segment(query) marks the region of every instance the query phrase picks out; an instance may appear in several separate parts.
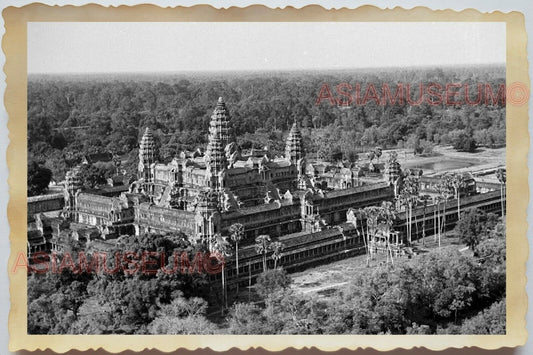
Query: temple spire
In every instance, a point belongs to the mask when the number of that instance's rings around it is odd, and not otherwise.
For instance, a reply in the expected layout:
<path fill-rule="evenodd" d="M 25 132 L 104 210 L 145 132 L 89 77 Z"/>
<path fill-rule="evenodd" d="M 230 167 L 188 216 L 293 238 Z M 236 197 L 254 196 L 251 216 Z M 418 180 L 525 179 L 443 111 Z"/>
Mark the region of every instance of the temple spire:
<path fill-rule="evenodd" d="M 299 128 L 296 120 L 293 124 L 286 142 L 285 156 L 286 160 L 290 161 L 291 163 L 296 164 L 298 160 L 304 157 L 303 142 L 302 144 L 303 139 Z"/>
<path fill-rule="evenodd" d="M 211 117 L 209 132 L 208 143 L 205 155 L 205 160 L 207 171 L 206 179 L 208 185 L 211 189 L 220 190 L 223 186 L 223 176 L 222 172 L 226 169 L 228 164 L 225 153 L 225 148 L 228 143 L 230 143 L 231 131 L 229 124 L 229 113 L 223 100 L 222 97 L 220 97 Z"/>
<path fill-rule="evenodd" d="M 73 218 L 75 221 L 76 215 L 75 216 L 76 203 L 76 193 L 82 189 L 82 185 L 80 173 L 80 168 L 81 167 L 77 166 L 67 171 L 65 176 L 64 197 L 65 199 L 64 214 L 66 218 Z"/>
<path fill-rule="evenodd" d="M 228 110 L 222 97 L 219 97 L 215 108 L 211 117 L 209 132 L 210 140 L 212 136 L 217 136 L 221 144 L 223 149 L 233 140 L 232 134 L 232 130 L 230 124 L 230 115 Z"/>
<path fill-rule="evenodd" d="M 155 145 L 154 138 L 150 129 L 147 126 L 140 142 L 139 151 L 139 155 L 138 178 L 142 179 L 146 182 L 151 182 L 151 176 L 150 167 L 155 161 Z"/>

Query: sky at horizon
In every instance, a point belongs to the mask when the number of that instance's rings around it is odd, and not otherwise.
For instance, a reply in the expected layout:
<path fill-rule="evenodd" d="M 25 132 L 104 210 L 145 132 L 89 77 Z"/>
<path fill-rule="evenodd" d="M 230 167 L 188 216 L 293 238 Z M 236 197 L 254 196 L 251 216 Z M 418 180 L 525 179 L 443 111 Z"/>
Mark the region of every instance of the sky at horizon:
<path fill-rule="evenodd" d="M 115 22 L 30 22 L 28 26 L 28 74 L 101 73 L 220 71 L 324 70 L 387 67 L 401 67 L 505 64 L 506 53 L 505 38 L 505 22 L 391 22 L 387 23 L 369 22 L 258 22 L 205 22 L 137 23 Z"/>

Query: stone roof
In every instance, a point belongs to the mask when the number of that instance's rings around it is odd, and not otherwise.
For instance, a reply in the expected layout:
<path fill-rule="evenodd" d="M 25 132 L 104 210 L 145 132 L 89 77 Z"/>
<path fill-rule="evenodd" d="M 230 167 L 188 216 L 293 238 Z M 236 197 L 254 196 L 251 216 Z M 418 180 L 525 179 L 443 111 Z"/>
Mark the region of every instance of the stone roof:
<path fill-rule="evenodd" d="M 90 201 L 97 202 L 101 204 L 104 204 L 112 206 L 114 198 L 113 197 L 109 197 L 96 194 L 86 193 L 81 193 L 77 196 L 78 201 Z"/>
<path fill-rule="evenodd" d="M 49 194 L 33 196 L 27 197 L 27 202 L 30 203 L 34 202 L 51 200 L 58 199 L 63 199 L 64 197 L 63 193 L 52 193 L 54 194 Z"/>
<path fill-rule="evenodd" d="M 110 152 L 102 152 L 104 153 L 99 153 L 89 154 L 85 155 L 84 160 L 89 164 L 93 164 L 97 162 L 108 162 L 112 161 L 114 155 Z"/>
<path fill-rule="evenodd" d="M 273 241 L 280 241 L 284 246 L 284 250 L 295 248 L 312 244 L 331 237 L 340 236 L 344 233 L 348 233 L 352 232 L 356 229 L 352 223 L 344 223 L 331 227 L 318 232 L 311 233 L 307 232 L 299 232 L 285 235 L 278 238 L 272 238 Z M 249 245 L 239 250 L 239 257 L 243 259 L 257 256 L 254 245 Z M 271 252 L 267 253 L 271 255 Z"/>
<path fill-rule="evenodd" d="M 43 238 L 43 237 L 42 233 L 38 230 L 28 230 L 27 233 L 27 239 L 30 240 L 34 240 Z"/>
<path fill-rule="evenodd" d="M 269 162 L 270 165 L 272 165 L 280 167 L 287 167 L 291 165 L 291 162 L 284 159 L 283 159 L 277 158 L 279 159 L 274 159 L 274 160 Z"/>
<path fill-rule="evenodd" d="M 359 193 L 388 187 L 390 185 L 386 182 L 380 182 L 378 183 L 360 186 L 344 189 L 330 191 L 325 193 L 324 198 L 332 198 L 350 195 Z"/>
<path fill-rule="evenodd" d="M 194 216 L 195 214 L 194 212 L 190 211 L 160 207 L 149 202 L 143 202 L 139 204 L 139 208 L 143 210 L 149 210 L 164 214 L 171 215 L 180 216 L 178 215 L 185 216 Z"/>
<path fill-rule="evenodd" d="M 278 209 L 281 207 L 281 203 L 280 203 L 276 201 L 276 202 L 254 206 L 241 208 L 237 210 L 230 213 L 228 213 L 224 214 L 230 218 L 233 216 L 241 216 L 252 215 L 261 213 Z"/>
<path fill-rule="evenodd" d="M 130 186 L 126 185 L 122 184 L 123 185 L 111 186 L 104 186 L 94 189 L 90 189 L 86 190 L 83 194 L 98 195 L 104 197 L 109 198 L 112 196 L 117 196 L 124 192 L 128 191 Z"/>

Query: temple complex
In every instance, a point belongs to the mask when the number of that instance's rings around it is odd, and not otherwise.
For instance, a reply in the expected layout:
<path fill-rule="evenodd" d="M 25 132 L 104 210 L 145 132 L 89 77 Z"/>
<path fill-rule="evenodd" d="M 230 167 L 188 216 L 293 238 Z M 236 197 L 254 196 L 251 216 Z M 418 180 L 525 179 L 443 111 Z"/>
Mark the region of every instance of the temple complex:
<path fill-rule="evenodd" d="M 401 211 L 407 185 L 415 183 L 418 190 L 431 200 L 423 206 L 415 205 L 411 213 L 416 233 L 437 232 L 431 222 L 443 178 L 439 176 L 424 177 L 421 171 L 403 169 L 393 152 L 385 163 L 337 164 L 307 159 L 301 131 L 297 122 L 293 124 L 286 140 L 284 156 L 274 157 L 266 150 L 241 151 L 236 141 L 229 111 L 223 99 L 219 97 L 210 119 L 207 148 L 190 153 L 182 152 L 166 165 L 157 160 L 157 146 L 150 128 L 145 129 L 139 144 L 139 159 L 136 180 L 118 194 L 82 190 L 78 169 L 74 168 L 67 173 L 62 194 L 28 198 L 28 253 L 63 249 L 70 239 L 85 243 L 88 249 L 108 248 L 119 236 L 151 232 L 164 233 L 180 233 L 194 243 L 204 242 L 216 234 L 229 235 L 229 228 L 236 223 L 243 224 L 245 237 L 242 243 L 242 273 L 252 270 L 262 260 L 252 251 L 254 239 L 259 235 L 266 234 L 283 242 L 285 246 L 282 261 L 284 267 L 298 269 L 319 260 L 325 261 L 364 252 L 367 247 L 363 235 L 369 217 L 355 212 L 371 206 L 380 206 L 384 201 L 399 209 L 398 215 L 389 228 L 397 245 L 406 242 L 407 218 L 405 210 Z M 475 179 L 466 173 L 456 196 L 449 196 L 446 202 L 446 227 L 452 228 L 457 220 L 458 208 L 478 207 L 490 212 L 500 212 L 503 198 L 497 185 L 486 185 L 483 193 L 478 193 Z M 43 213 L 53 210 L 58 211 L 58 216 L 46 217 Z M 454 198 L 460 198 L 459 204 Z"/>

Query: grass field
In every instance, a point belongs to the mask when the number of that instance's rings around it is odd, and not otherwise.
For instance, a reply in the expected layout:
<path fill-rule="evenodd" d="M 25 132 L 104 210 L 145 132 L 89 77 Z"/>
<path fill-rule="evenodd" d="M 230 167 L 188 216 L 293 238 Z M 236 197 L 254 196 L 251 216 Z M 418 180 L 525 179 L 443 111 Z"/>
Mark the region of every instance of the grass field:
<path fill-rule="evenodd" d="M 474 153 L 462 152 L 458 152 L 450 146 L 436 146 L 434 149 L 434 155 L 425 157 L 413 155 L 412 150 L 408 150 L 400 151 L 398 155 L 399 161 L 403 168 L 422 168 L 425 174 L 430 174 L 436 172 L 454 170 L 464 168 L 471 168 L 480 166 L 484 166 L 488 167 L 505 165 L 506 157 L 506 148 L 501 148 L 491 149 L 479 147 Z"/>
<path fill-rule="evenodd" d="M 348 285 L 358 274 L 370 272 L 375 268 L 386 267 L 386 260 L 385 255 L 379 255 L 379 257 L 369 261 L 367 266 L 367 255 L 360 255 L 305 270 L 291 275 L 293 279 L 293 289 L 304 294 L 312 294 L 321 299 L 326 299 L 334 295 Z M 447 237 L 441 238 L 441 249 L 453 249 L 460 250 L 464 253 L 470 252 L 459 240 L 452 232 L 447 232 Z M 414 247 L 419 255 L 430 251 L 438 249 L 438 243 L 433 236 L 428 236 L 424 240 L 420 239 L 414 243 Z M 410 260 L 406 256 L 393 259 L 395 264 L 400 264 Z"/>

